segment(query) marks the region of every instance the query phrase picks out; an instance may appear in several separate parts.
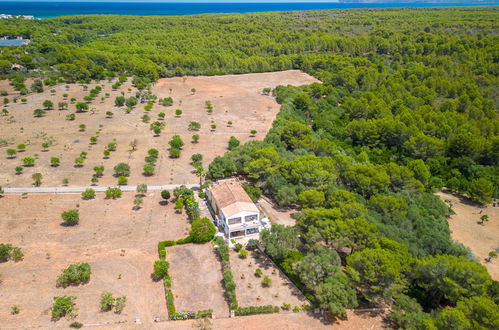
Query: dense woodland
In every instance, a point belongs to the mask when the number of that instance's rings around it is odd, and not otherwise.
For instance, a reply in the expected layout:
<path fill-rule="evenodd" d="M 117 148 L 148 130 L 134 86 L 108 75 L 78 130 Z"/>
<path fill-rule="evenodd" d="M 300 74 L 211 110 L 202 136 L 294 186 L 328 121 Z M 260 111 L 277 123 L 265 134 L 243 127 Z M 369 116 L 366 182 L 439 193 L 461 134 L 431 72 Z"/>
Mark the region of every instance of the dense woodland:
<path fill-rule="evenodd" d="M 27 47 L 5 49 L 0 56 L 0 73 L 12 80 L 15 87 L 27 94 L 24 78 L 36 68 L 68 81 L 112 78 L 119 74 L 135 75 L 135 84 L 141 89 L 158 78 L 172 75 L 241 73 L 293 69 L 302 69 L 324 82 L 302 87 L 279 87 L 272 91 L 283 107 L 265 141 L 253 141 L 235 148 L 209 165 L 208 177 L 215 179 L 243 174 L 251 184 L 244 187 L 255 198 L 264 193 L 283 206 L 300 206 L 296 227 L 274 226 L 260 236 L 266 251 L 307 295 L 312 302 L 341 317 L 346 309 L 361 305 L 392 306 L 393 327 L 421 329 L 499 329 L 499 287 L 468 249 L 452 240 L 446 218 L 453 211 L 431 193 L 443 187 L 467 196 L 477 203 L 488 203 L 498 195 L 499 122 L 497 117 L 499 56 L 499 11 L 493 8 L 310 11 L 290 13 L 234 14 L 169 17 L 77 16 L 34 21 L 13 19 L 0 21 L 1 35 L 29 37 L 32 41 Z M 13 63 L 23 66 L 16 73 L 11 70 Z"/>

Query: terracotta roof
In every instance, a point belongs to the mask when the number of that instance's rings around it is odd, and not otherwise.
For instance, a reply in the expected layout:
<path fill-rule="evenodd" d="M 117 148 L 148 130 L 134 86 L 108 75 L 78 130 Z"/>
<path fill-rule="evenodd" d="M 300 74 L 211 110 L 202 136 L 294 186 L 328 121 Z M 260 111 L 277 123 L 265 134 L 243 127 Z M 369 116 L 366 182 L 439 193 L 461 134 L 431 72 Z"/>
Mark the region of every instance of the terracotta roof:
<path fill-rule="evenodd" d="M 229 182 L 231 181 L 221 183 L 215 186 L 211 189 L 211 193 L 219 209 L 223 212 L 226 217 L 230 217 L 230 216 L 239 212 L 244 211 L 258 212 L 258 209 L 244 190 L 241 185 L 235 182 Z"/>

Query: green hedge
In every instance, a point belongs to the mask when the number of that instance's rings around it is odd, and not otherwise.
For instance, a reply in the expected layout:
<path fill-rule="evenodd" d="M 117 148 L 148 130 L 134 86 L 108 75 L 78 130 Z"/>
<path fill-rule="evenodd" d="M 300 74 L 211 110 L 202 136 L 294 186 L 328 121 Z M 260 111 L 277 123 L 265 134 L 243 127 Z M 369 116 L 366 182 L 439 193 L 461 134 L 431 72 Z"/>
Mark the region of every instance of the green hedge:
<path fill-rule="evenodd" d="M 265 306 L 253 306 L 241 308 L 237 308 L 235 311 L 235 315 L 238 316 L 243 316 L 259 314 L 278 313 L 280 310 L 278 306 L 267 305 Z"/>
<path fill-rule="evenodd" d="M 236 293 L 236 285 L 233 278 L 233 274 L 231 270 L 230 269 L 226 269 L 223 273 L 224 284 L 226 291 L 227 296 L 229 301 L 230 309 L 233 310 L 237 309 L 238 305 Z"/>
<path fill-rule="evenodd" d="M 200 310 L 195 312 L 191 311 L 188 312 L 186 311 L 177 312 L 170 315 L 170 320 L 183 320 L 194 319 L 207 318 L 211 318 L 212 316 L 213 310 L 209 309 L 210 310 Z"/>
<path fill-rule="evenodd" d="M 175 315 L 176 311 L 175 313 L 174 299 L 172 291 L 170 289 L 166 289 L 166 296 L 168 312 L 169 317 L 171 318 L 172 315 Z"/>

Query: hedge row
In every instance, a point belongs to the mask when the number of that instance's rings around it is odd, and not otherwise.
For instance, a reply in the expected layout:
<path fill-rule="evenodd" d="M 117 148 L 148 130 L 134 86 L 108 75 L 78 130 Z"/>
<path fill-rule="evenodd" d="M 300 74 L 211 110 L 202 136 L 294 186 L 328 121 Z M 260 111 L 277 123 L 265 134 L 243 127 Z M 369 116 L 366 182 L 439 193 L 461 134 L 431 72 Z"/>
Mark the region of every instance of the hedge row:
<path fill-rule="evenodd" d="M 236 285 L 234 281 L 234 277 L 232 272 L 230 268 L 229 249 L 225 241 L 222 237 L 218 237 L 215 239 L 215 243 L 218 247 L 217 251 L 222 263 L 223 273 L 223 280 L 226 293 L 227 297 L 229 301 L 230 309 L 234 310 L 238 308 L 238 305 L 236 293 Z"/>
<path fill-rule="evenodd" d="M 173 314 L 174 316 L 176 312 L 175 310 L 174 299 L 172 291 L 168 288 L 167 290 L 166 288 L 166 297 L 168 313 L 170 320 Z"/>
<path fill-rule="evenodd" d="M 212 318 L 212 316 L 213 310 L 209 309 L 210 310 L 200 310 L 195 312 L 191 311 L 187 312 L 188 311 L 175 312 L 177 313 L 170 314 L 170 320 L 184 320 L 193 319 L 208 318 Z"/>
<path fill-rule="evenodd" d="M 236 309 L 235 311 L 235 315 L 238 316 L 243 316 L 259 314 L 276 313 L 278 313 L 280 310 L 278 306 L 267 305 L 265 306 L 259 306 L 241 307 Z"/>

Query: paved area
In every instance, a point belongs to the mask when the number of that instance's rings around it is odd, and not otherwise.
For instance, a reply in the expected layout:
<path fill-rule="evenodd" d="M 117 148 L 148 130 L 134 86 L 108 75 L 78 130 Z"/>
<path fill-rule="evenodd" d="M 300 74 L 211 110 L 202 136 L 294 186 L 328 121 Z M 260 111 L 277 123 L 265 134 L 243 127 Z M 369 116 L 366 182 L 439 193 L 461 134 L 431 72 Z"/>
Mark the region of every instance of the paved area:
<path fill-rule="evenodd" d="M 60 187 L 4 187 L 3 189 L 5 194 L 34 193 L 80 193 L 85 191 L 86 189 L 91 188 L 98 192 L 105 192 L 108 187 L 106 186 L 62 186 Z M 152 191 L 171 190 L 181 185 L 182 184 L 170 184 L 168 185 L 148 185 L 148 191 Z M 125 185 L 123 186 L 119 186 L 121 190 L 125 192 L 136 191 L 137 185 Z M 196 184 L 185 184 L 185 186 L 189 188 L 193 188 L 199 186 Z"/>

